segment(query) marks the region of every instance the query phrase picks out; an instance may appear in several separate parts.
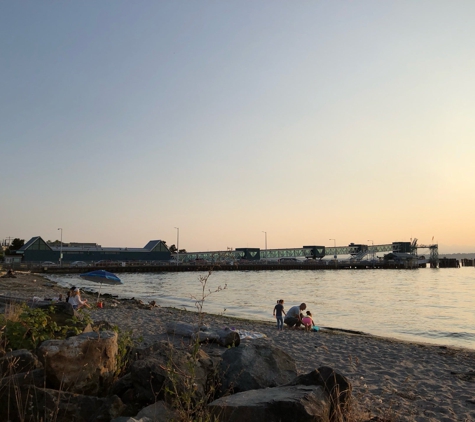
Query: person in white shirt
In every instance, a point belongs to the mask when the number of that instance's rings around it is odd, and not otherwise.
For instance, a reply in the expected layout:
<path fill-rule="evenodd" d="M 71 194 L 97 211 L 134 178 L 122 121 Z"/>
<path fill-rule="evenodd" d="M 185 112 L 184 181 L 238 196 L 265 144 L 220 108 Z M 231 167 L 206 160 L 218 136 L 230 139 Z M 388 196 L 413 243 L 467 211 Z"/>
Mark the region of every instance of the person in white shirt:
<path fill-rule="evenodd" d="M 82 300 L 80 296 L 80 292 L 79 288 L 74 289 L 74 290 L 69 298 L 68 303 L 70 303 L 73 307 L 73 309 L 77 310 L 82 308 L 85 307 L 90 308 L 90 306 L 87 302 L 87 299 L 83 300 Z"/>

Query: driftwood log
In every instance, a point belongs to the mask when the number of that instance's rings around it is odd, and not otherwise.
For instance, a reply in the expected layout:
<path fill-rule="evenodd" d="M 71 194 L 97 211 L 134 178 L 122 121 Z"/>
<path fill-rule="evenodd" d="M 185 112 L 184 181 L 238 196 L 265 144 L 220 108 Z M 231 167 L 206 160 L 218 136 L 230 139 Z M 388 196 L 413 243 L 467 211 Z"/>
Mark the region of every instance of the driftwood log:
<path fill-rule="evenodd" d="M 189 337 L 193 340 L 198 340 L 199 343 L 209 342 L 210 343 L 216 343 L 221 346 L 226 347 L 237 347 L 240 343 L 240 337 L 238 333 L 228 328 L 222 329 L 215 329 L 207 327 L 198 327 L 197 325 L 181 322 L 171 322 L 166 325 L 167 334 L 168 333 L 176 336 Z"/>

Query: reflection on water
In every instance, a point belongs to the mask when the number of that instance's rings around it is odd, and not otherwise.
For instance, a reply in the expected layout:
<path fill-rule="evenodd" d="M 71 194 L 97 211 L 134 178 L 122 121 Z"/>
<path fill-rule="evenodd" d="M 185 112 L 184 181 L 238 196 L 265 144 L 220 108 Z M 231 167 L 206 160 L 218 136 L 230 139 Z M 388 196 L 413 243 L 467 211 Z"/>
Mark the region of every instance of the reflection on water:
<path fill-rule="evenodd" d="M 350 270 L 227 272 L 215 272 L 208 278 L 207 291 L 214 291 L 220 286 L 228 285 L 225 290 L 210 295 L 206 300 L 204 308 L 205 312 L 272 321 L 273 307 L 278 299 L 285 299 L 285 309 L 305 301 L 318 325 L 349 329 L 402 339 L 475 348 L 475 268 L 466 267 L 457 269 L 381 270 Z M 208 273 L 173 273 L 121 274 L 123 286 L 103 286 L 102 290 L 123 297 L 136 297 L 147 301 L 154 299 L 163 306 L 171 306 L 195 310 L 195 301 L 191 298 L 200 295 L 201 287 L 199 277 Z M 98 285 L 71 275 L 50 277 L 65 286 L 74 285 L 97 290 Z"/>

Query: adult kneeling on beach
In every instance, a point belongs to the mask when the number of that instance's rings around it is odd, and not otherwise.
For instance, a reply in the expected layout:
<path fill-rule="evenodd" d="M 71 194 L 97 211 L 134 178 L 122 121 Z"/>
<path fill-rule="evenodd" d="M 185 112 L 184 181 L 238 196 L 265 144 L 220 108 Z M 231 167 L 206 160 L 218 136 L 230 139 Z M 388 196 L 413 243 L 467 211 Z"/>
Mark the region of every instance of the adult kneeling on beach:
<path fill-rule="evenodd" d="M 299 306 L 295 306 L 291 307 L 288 311 L 285 320 L 284 318 L 284 323 L 290 328 L 295 327 L 293 326 L 298 327 L 302 324 L 302 320 L 301 311 L 303 311 L 307 308 L 305 303 L 301 303 Z"/>

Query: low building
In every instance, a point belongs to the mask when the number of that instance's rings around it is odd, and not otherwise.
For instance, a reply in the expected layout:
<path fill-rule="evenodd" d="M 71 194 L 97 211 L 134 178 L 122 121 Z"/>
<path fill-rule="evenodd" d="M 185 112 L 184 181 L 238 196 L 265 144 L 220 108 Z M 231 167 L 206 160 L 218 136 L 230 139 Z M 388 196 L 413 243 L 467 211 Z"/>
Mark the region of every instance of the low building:
<path fill-rule="evenodd" d="M 164 241 L 158 240 L 151 240 L 142 248 L 114 247 L 105 247 L 92 243 L 86 243 L 82 244 L 78 243 L 49 245 L 39 235 L 32 238 L 22 246 L 19 250 L 15 251 L 15 257 L 25 263 L 32 263 L 36 262 L 40 263 L 46 261 L 59 262 L 61 251 L 63 255 L 62 262 L 66 263 L 76 261 L 95 262 L 104 260 L 117 261 L 169 261 L 171 254 Z"/>

